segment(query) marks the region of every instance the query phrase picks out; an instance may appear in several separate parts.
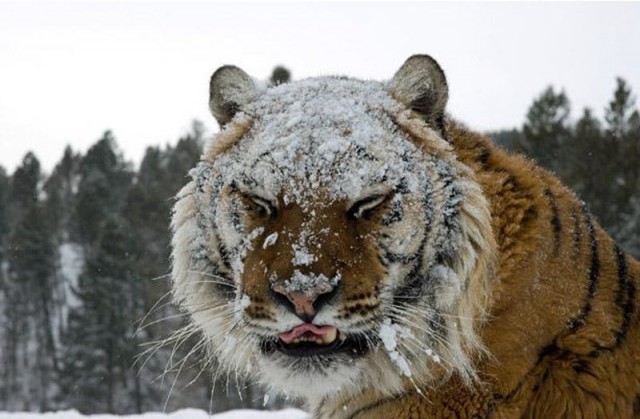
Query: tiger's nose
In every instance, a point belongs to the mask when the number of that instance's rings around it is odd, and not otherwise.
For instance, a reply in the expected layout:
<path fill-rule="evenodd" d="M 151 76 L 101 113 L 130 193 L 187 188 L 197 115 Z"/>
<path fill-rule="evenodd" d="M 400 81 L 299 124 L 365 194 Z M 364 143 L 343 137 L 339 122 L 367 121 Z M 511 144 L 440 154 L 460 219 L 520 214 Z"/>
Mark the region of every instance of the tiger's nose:
<path fill-rule="evenodd" d="M 283 304 L 293 310 L 297 316 L 306 322 L 311 322 L 323 304 L 325 304 L 334 294 L 336 290 L 335 286 L 327 282 L 321 282 L 313 286 L 301 288 L 299 287 L 292 287 L 291 284 L 281 283 L 275 283 L 271 285 L 272 289 Z"/>

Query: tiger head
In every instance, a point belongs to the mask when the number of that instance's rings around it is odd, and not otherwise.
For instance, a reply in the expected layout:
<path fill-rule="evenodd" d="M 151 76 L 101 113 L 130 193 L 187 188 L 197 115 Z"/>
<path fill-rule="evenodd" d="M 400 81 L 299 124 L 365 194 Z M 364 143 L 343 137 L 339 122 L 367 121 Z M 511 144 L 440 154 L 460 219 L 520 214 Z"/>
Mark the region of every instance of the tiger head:
<path fill-rule="evenodd" d="M 432 57 L 411 56 L 389 82 L 364 81 L 339 77 L 315 78 L 274 86 L 261 86 L 236 66 L 218 68 L 210 80 L 210 109 L 223 128 L 207 146 L 199 164 L 189 173 L 192 179 L 178 194 L 172 221 L 173 290 L 176 302 L 189 313 L 194 325 L 201 331 L 222 368 L 231 373 L 248 375 L 280 393 L 317 399 L 372 386 L 388 395 L 409 384 L 428 384 L 455 372 L 468 381 L 474 380 L 473 356 L 481 347 L 476 331 L 487 303 L 487 287 L 494 251 L 488 204 L 470 169 L 458 161 L 447 139 L 444 111 L 448 93 L 444 74 Z"/>

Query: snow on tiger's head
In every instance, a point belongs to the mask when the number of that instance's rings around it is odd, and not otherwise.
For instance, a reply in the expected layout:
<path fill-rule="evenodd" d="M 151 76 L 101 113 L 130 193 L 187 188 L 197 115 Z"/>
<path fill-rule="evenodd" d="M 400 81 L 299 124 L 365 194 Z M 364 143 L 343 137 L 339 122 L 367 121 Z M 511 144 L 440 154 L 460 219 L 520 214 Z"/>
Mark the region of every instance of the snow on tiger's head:
<path fill-rule="evenodd" d="M 428 56 L 412 56 L 388 83 L 329 77 L 309 79 L 261 89 L 238 67 L 224 66 L 212 75 L 210 108 L 224 129 L 210 142 L 200 163 L 190 173 L 192 179 L 179 194 L 172 219 L 174 296 L 209 342 L 211 350 L 227 373 L 245 373 L 280 392 L 312 399 L 373 385 L 383 392 L 395 391 L 407 382 L 425 383 L 452 371 L 472 380 L 474 372 L 469 355 L 480 347 L 473 329 L 486 301 L 486 277 L 490 268 L 493 245 L 487 203 L 468 169 L 457 160 L 444 136 L 443 114 L 447 96 L 446 80 L 438 65 Z"/>

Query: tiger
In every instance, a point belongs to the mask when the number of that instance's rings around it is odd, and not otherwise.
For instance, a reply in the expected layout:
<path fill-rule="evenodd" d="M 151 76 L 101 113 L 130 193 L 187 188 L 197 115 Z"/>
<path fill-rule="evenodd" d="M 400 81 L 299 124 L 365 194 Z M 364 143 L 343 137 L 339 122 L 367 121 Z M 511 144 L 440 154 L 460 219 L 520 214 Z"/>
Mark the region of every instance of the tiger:
<path fill-rule="evenodd" d="M 268 392 L 301 401 L 313 418 L 640 418 L 640 334 L 637 290 L 640 264 L 621 249 L 599 225 L 584 203 L 553 175 L 522 155 L 509 153 L 447 113 L 448 83 L 441 66 L 429 55 L 413 55 L 385 82 L 334 76 L 303 79 L 276 85 L 264 85 L 236 66 L 222 66 L 210 77 L 209 108 L 222 129 L 213 136 L 176 199 L 172 219 L 172 297 L 204 338 L 210 355 L 226 374 L 262 384 Z"/>

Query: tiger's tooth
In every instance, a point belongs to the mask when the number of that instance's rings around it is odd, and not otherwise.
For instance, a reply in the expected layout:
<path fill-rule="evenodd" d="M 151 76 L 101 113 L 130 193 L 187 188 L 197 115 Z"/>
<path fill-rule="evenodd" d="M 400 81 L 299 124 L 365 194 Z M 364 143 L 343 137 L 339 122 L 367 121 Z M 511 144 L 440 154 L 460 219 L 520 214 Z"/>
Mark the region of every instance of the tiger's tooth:
<path fill-rule="evenodd" d="M 337 336 L 337 329 L 335 328 L 331 328 L 322 338 L 323 343 L 326 344 L 330 344 L 334 342 L 336 340 Z"/>

